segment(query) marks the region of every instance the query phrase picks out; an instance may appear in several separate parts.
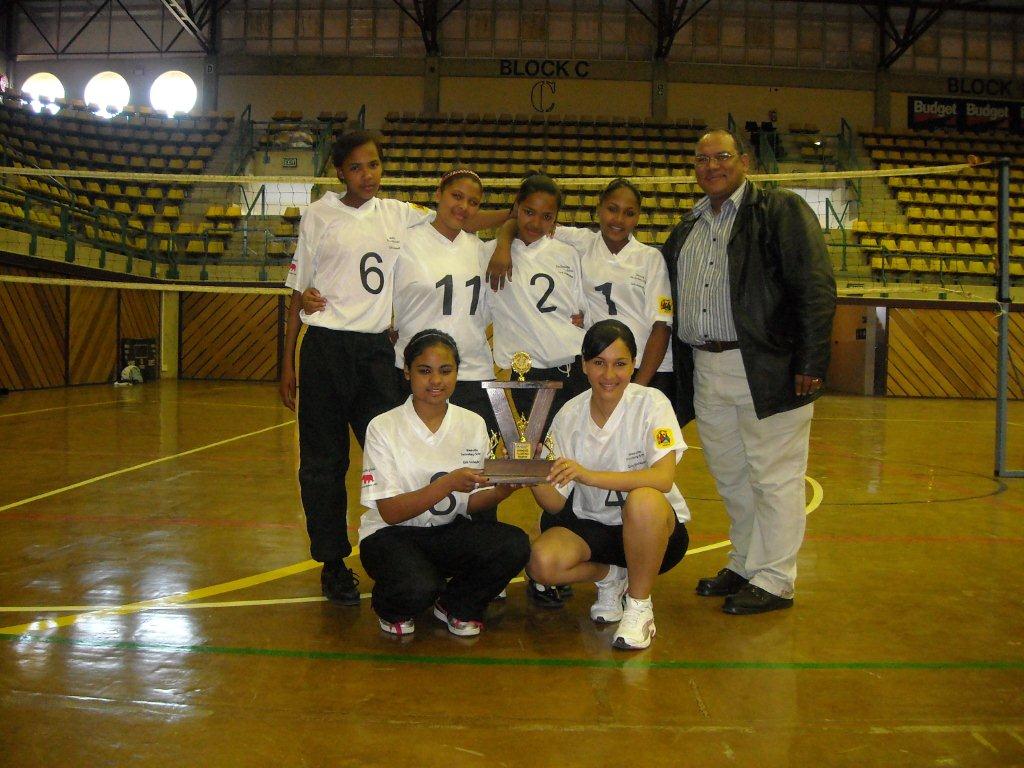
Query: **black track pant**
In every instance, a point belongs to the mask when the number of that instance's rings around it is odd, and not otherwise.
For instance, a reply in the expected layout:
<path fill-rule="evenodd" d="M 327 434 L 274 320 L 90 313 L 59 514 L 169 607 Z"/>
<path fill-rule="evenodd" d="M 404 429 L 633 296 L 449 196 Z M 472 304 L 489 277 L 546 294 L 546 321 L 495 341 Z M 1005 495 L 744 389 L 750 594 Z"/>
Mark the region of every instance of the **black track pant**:
<path fill-rule="evenodd" d="M 360 543 L 360 557 L 366 572 L 374 579 L 372 606 L 381 619 L 394 622 L 414 618 L 438 600 L 451 616 L 464 620 L 482 620 L 486 607 L 524 567 L 530 556 L 530 539 L 521 529 L 505 523 L 469 519 L 460 516 L 446 525 L 434 527 L 392 526 L 376 531 Z"/>
<path fill-rule="evenodd" d="M 362 447 L 369 420 L 401 403 L 394 376 L 394 351 L 385 333 L 371 334 L 332 330 L 311 326 L 306 332 L 300 348 L 298 413 L 300 457 L 299 481 L 312 559 L 323 562 L 341 559 L 351 554 L 347 527 L 347 497 L 345 478 L 349 465 L 349 426 Z"/>

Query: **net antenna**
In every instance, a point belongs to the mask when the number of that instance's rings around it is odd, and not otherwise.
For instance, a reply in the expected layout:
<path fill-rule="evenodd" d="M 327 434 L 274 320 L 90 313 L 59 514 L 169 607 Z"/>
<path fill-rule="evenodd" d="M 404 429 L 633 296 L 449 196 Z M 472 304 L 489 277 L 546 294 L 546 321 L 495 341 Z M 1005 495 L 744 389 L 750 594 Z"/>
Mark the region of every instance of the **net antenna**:
<path fill-rule="evenodd" d="M 998 330 L 996 413 L 995 477 L 1024 478 L 1024 469 L 1012 469 L 1007 466 L 1007 445 L 1010 353 L 1009 347 L 1012 304 L 1010 285 L 1010 162 L 1009 157 L 1001 157 L 998 162 L 998 253 L 999 267 L 996 299 L 999 313 Z"/>

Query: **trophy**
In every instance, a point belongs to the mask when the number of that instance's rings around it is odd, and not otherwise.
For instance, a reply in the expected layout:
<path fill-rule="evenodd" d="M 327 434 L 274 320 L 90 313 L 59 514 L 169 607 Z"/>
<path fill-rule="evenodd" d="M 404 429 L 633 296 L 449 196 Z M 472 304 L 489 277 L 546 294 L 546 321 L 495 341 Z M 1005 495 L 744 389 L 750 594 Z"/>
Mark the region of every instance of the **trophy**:
<path fill-rule="evenodd" d="M 533 485 L 543 483 L 550 471 L 550 463 L 555 457 L 554 445 L 550 434 L 542 440 L 542 432 L 557 389 L 563 384 L 556 381 L 525 381 L 525 375 L 533 365 L 530 356 L 524 352 L 516 352 L 512 358 L 512 369 L 518 376 L 518 381 L 486 381 L 481 384 L 487 391 L 500 431 L 500 437 L 505 449 L 503 459 L 497 456 L 498 435 L 491 434 L 490 457 L 484 461 L 483 473 L 493 484 L 514 484 Z M 515 413 L 509 390 L 535 390 L 535 396 L 528 416 Z M 541 458 L 541 451 L 546 451 L 547 458 Z"/>

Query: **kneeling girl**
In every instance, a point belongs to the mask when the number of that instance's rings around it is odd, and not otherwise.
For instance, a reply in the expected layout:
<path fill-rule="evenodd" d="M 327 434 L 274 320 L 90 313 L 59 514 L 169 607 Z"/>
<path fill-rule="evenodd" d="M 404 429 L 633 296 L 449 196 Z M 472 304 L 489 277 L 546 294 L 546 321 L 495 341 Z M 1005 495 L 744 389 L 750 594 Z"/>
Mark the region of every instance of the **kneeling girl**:
<path fill-rule="evenodd" d="M 620 649 L 640 649 L 648 647 L 655 633 L 651 592 L 656 576 L 679 564 L 687 549 L 689 510 L 674 481 L 675 467 L 686 447 L 670 402 L 659 390 L 630 383 L 637 351 L 632 331 L 617 319 L 597 322 L 587 332 L 582 345 L 583 367 L 591 388 L 568 402 L 555 416 L 551 431 L 557 455 L 546 484 L 531 488 L 539 504 L 556 518 L 534 543 L 526 573 L 537 582 L 549 584 L 596 581 L 599 595 L 590 612 L 593 620 L 600 623 L 620 622 L 612 644 Z"/>
<path fill-rule="evenodd" d="M 405 635 L 415 631 L 415 616 L 433 604 L 433 614 L 455 635 L 472 636 L 480 633 L 485 608 L 523 567 L 529 556 L 529 539 L 521 529 L 504 523 L 470 519 L 472 512 L 493 507 L 513 491 L 510 487 L 479 488 L 488 481 L 481 469 L 490 445 L 482 417 L 448 402 L 457 380 L 459 356 L 456 344 L 449 335 L 431 328 L 415 334 L 404 349 L 404 372 L 412 393 L 405 403 L 371 420 L 364 445 L 361 500 L 367 508 L 360 523 L 360 557 L 368 574 L 375 580 L 371 601 L 385 633 Z"/>

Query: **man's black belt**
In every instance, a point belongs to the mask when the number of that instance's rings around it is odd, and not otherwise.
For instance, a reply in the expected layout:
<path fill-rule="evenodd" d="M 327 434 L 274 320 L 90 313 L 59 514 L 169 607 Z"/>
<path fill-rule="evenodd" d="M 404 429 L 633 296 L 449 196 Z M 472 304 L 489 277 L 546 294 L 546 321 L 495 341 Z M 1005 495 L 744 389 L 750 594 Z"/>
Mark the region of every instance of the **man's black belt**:
<path fill-rule="evenodd" d="M 711 340 L 699 345 L 692 345 L 692 348 L 698 350 L 706 352 L 719 353 L 729 350 L 738 349 L 740 345 L 738 341 L 723 341 Z"/>

